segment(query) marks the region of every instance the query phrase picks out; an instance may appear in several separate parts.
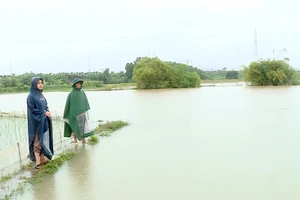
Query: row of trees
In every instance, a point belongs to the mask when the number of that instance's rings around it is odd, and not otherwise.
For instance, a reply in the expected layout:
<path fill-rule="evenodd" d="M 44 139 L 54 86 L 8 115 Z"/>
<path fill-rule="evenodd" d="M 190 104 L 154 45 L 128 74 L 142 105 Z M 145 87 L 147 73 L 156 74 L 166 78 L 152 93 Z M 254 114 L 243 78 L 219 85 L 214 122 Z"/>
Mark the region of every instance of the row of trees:
<path fill-rule="evenodd" d="M 31 79 L 35 76 L 42 77 L 47 85 L 47 87 L 70 87 L 71 83 L 74 78 L 81 78 L 85 80 L 85 86 L 89 86 L 100 87 L 104 84 L 110 84 L 125 83 L 127 82 L 127 78 L 124 72 L 120 72 L 116 73 L 112 72 L 108 69 L 103 70 L 105 71 L 99 72 L 92 72 L 86 73 L 82 72 L 68 73 L 63 73 L 53 74 L 51 73 L 47 74 L 35 73 L 31 72 L 16 76 L 17 75 L 5 76 L 0 77 L 0 87 L 7 88 L 24 88 L 25 90 L 29 88 L 31 84 Z"/>
<path fill-rule="evenodd" d="M 204 71 L 196 67 L 193 67 L 193 66 L 180 63 L 172 62 L 165 62 L 168 64 L 172 66 L 180 64 L 186 66 L 190 72 L 195 72 L 200 76 L 201 80 L 215 80 L 234 79 L 239 79 L 243 76 L 242 75 L 241 71 L 237 71 L 233 70 L 231 71 L 227 71 L 226 68 L 223 68 L 223 70 L 209 71 Z M 134 61 L 126 64 L 125 68 L 126 72 L 125 73 L 127 78 L 129 82 L 132 80 L 132 77 L 134 69 L 138 62 L 142 60 L 148 58 L 146 57 L 139 57 Z"/>
<path fill-rule="evenodd" d="M 47 88 L 54 88 L 69 87 L 73 79 L 77 77 L 85 80 L 85 87 L 100 87 L 104 84 L 109 84 L 128 83 L 132 82 L 133 72 L 138 62 L 142 61 L 144 59 L 149 59 L 146 57 L 137 57 L 134 62 L 127 63 L 125 67 L 125 71 L 118 72 L 114 72 L 107 68 L 101 72 L 97 71 L 93 72 L 83 72 L 63 73 L 51 74 L 53 73 L 44 74 L 38 73 L 33 73 L 33 72 L 20 75 L 0 76 L 0 91 L 28 91 L 31 83 L 30 82 L 32 77 L 37 76 L 42 77 L 45 81 Z M 179 66 L 184 66 L 185 70 L 192 72 L 196 72 L 202 80 L 213 80 L 232 79 L 236 79 L 241 78 L 241 71 L 228 71 L 224 70 L 212 71 L 204 71 L 198 68 L 192 66 L 174 62 L 164 62 L 168 65 L 175 69 Z"/>
<path fill-rule="evenodd" d="M 48 88 L 69 88 L 73 79 L 76 78 L 81 78 L 85 80 L 85 87 L 101 87 L 105 84 L 129 83 L 135 81 L 139 88 L 159 88 L 172 87 L 176 88 L 181 87 L 198 87 L 200 83 L 200 80 L 213 80 L 236 79 L 242 79 L 248 83 L 255 86 L 276 85 L 284 85 L 299 84 L 299 75 L 294 68 L 290 67 L 288 59 L 280 60 L 261 60 L 257 62 L 251 62 L 248 66 L 244 66 L 242 70 L 238 71 L 227 71 L 226 69 L 214 71 L 204 71 L 194 66 L 173 62 L 166 62 L 162 61 L 157 58 L 138 57 L 132 62 L 126 64 L 125 71 L 118 72 L 114 72 L 107 68 L 100 72 L 75 72 L 71 73 L 45 74 L 28 73 L 20 75 L 0 76 L 0 92 L 19 91 L 28 91 L 31 83 L 31 78 L 35 76 L 43 77 Z"/>

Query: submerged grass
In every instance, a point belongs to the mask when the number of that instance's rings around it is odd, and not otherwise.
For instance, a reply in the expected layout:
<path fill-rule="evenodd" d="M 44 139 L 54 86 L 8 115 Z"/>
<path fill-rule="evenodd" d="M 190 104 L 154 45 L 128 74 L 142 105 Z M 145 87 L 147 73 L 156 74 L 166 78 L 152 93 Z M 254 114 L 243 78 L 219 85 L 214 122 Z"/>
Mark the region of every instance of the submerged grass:
<path fill-rule="evenodd" d="M 20 169 L 21 170 L 17 170 L 10 174 L 9 175 L 1 176 L 0 183 L 1 184 L 2 184 L 14 178 L 19 174 L 22 172 L 23 172 L 27 169 L 35 167 L 34 166 L 34 164 L 32 163 L 30 163 L 26 165 L 22 165 Z"/>
<path fill-rule="evenodd" d="M 125 126 L 128 126 L 129 124 L 130 123 L 120 120 L 116 120 L 118 121 L 107 121 L 107 122 L 103 124 L 99 124 L 97 128 L 96 126 L 95 133 L 102 135 L 100 136 L 110 136 L 110 135 L 112 132 L 117 130 Z"/>
<path fill-rule="evenodd" d="M 2 199 L 7 200 L 11 198 L 15 195 L 24 193 L 25 189 L 25 187 L 29 185 L 27 184 L 31 184 L 33 185 L 37 183 L 43 179 L 45 177 L 56 172 L 62 164 L 71 159 L 76 155 L 73 151 L 72 153 L 63 153 L 59 155 L 55 158 L 44 165 L 41 166 L 40 169 L 34 169 L 34 163 L 30 163 L 26 166 L 22 166 L 21 170 L 16 173 L 13 175 L 6 176 L 1 178 L 2 183 L 4 183 L 8 181 L 13 178 L 17 178 L 19 183 L 18 184 L 17 188 L 9 192 L 11 193 L 4 196 L 0 195 L 0 199 Z M 15 177 L 16 175 L 26 171 L 30 172 L 31 176 L 23 176 Z"/>
<path fill-rule="evenodd" d="M 46 164 L 41 166 L 39 170 L 37 170 L 37 173 L 32 176 L 28 181 L 31 183 L 34 183 L 40 180 L 47 175 L 52 174 L 57 171 L 62 164 L 71 159 L 75 156 L 75 153 L 73 152 L 71 153 L 65 153 L 61 154 L 57 157 L 51 161 L 50 161 Z"/>
<path fill-rule="evenodd" d="M 88 143 L 91 145 L 97 144 L 99 141 L 98 137 L 94 135 L 92 135 L 89 139 Z"/>
<path fill-rule="evenodd" d="M 14 177 L 11 175 L 5 175 L 7 176 L 2 176 L 0 180 L 0 183 L 2 183 L 7 181 L 11 179 L 12 178 Z"/>
<path fill-rule="evenodd" d="M 0 193 L 0 200 L 4 199 L 5 200 L 11 199 L 15 195 L 22 194 L 25 190 L 26 186 L 29 184 L 35 184 L 40 181 L 45 177 L 58 171 L 59 167 L 69 160 L 73 158 L 76 154 L 73 152 L 69 153 L 64 153 L 60 154 L 55 158 L 47 163 L 41 166 L 39 170 L 34 169 L 35 164 L 32 162 L 27 165 L 21 167 L 21 169 L 10 175 L 2 176 L 0 180 L 0 184 L 6 185 L 4 184 L 13 179 L 18 179 L 18 186 L 14 190 L 10 191 L 10 193 L 3 196 Z M 112 132 L 129 125 L 129 123 L 121 120 L 112 121 L 108 121 L 104 124 L 102 120 L 99 120 L 100 124 L 96 127 L 95 131 L 95 135 L 91 136 L 89 140 L 89 144 L 91 145 L 95 144 L 99 142 L 98 136 L 109 136 Z M 30 176 L 20 176 L 24 173 L 30 171 Z"/>

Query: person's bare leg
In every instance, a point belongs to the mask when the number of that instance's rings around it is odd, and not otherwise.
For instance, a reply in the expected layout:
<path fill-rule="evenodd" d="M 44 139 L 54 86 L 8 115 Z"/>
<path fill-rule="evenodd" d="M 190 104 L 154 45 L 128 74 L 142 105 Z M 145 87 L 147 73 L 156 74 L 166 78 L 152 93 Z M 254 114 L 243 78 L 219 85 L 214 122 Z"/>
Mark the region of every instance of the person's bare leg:
<path fill-rule="evenodd" d="M 46 163 L 47 161 L 44 155 L 45 154 L 41 154 L 40 157 L 40 162 L 42 163 Z"/>
<path fill-rule="evenodd" d="M 36 168 L 38 168 L 40 164 L 40 153 L 36 152 L 34 152 L 35 157 L 36 161 Z"/>
<path fill-rule="evenodd" d="M 84 144 L 86 144 L 86 141 L 84 137 L 82 140 L 83 145 Z"/>
<path fill-rule="evenodd" d="M 41 146 L 38 139 L 38 135 L 36 133 L 34 140 L 33 147 L 33 151 L 35 156 L 36 164 L 35 168 L 39 169 L 41 163 L 40 162 Z"/>
<path fill-rule="evenodd" d="M 78 143 L 78 141 L 76 135 L 73 133 L 72 132 L 74 140 L 74 144 L 77 145 Z"/>

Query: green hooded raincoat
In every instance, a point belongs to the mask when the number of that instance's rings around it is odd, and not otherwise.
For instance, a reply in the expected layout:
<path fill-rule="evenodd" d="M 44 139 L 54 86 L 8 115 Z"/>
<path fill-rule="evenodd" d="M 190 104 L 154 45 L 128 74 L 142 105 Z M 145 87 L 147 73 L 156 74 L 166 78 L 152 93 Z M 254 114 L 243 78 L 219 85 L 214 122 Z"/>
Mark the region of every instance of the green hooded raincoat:
<path fill-rule="evenodd" d="M 72 84 L 73 90 L 68 95 L 64 111 L 64 113 L 63 117 L 65 122 L 64 129 L 64 137 L 71 137 L 72 131 L 76 136 L 80 142 L 83 138 L 88 137 L 94 134 L 94 130 L 91 130 L 88 122 L 89 122 L 88 110 L 90 110 L 90 108 L 88 100 L 85 93 L 81 89 L 77 89 L 75 85 L 79 82 L 83 83 L 83 80 L 79 79 L 75 79 Z"/>

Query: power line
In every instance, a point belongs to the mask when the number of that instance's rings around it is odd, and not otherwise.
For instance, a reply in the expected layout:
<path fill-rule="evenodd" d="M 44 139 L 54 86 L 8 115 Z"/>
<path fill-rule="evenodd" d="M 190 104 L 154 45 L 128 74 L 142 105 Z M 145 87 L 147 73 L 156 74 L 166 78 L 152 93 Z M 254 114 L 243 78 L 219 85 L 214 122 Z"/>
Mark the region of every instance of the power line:
<path fill-rule="evenodd" d="M 179 39 L 190 39 L 204 37 L 216 36 L 219 34 L 201 34 L 197 35 L 170 35 L 150 36 L 143 36 L 123 37 L 108 37 L 98 38 L 78 39 L 70 39 L 44 40 L 22 40 L 8 41 L 4 41 L 0 42 L 0 44 L 21 44 L 26 43 L 24 44 L 30 43 L 34 44 L 35 43 L 63 43 L 92 42 L 100 42 L 113 41 L 132 40 L 143 40 L 162 39 L 170 38 Z M 250 35 L 248 34 L 238 34 L 241 35 Z"/>
<path fill-rule="evenodd" d="M 80 38 L 70 39 L 59 39 L 53 40 L 49 39 L 39 40 L 16 40 L 4 41 L 0 41 L 0 44 L 47 44 L 58 43 L 56 44 L 65 43 L 89 43 L 110 42 L 122 41 L 137 40 L 149 40 L 170 39 L 194 39 L 211 37 L 216 36 L 223 36 L 227 35 L 236 36 L 249 36 L 253 34 L 247 33 L 207 33 L 205 34 L 201 33 L 203 34 L 185 35 L 165 35 L 143 36 L 132 36 L 124 37 L 126 36 L 112 37 L 92 38 L 78 39 Z M 296 32 L 292 33 L 263 33 L 259 34 L 255 33 L 257 38 L 257 35 L 262 36 L 277 36 L 282 35 L 280 36 L 289 35 L 300 35 L 300 32 Z"/>

